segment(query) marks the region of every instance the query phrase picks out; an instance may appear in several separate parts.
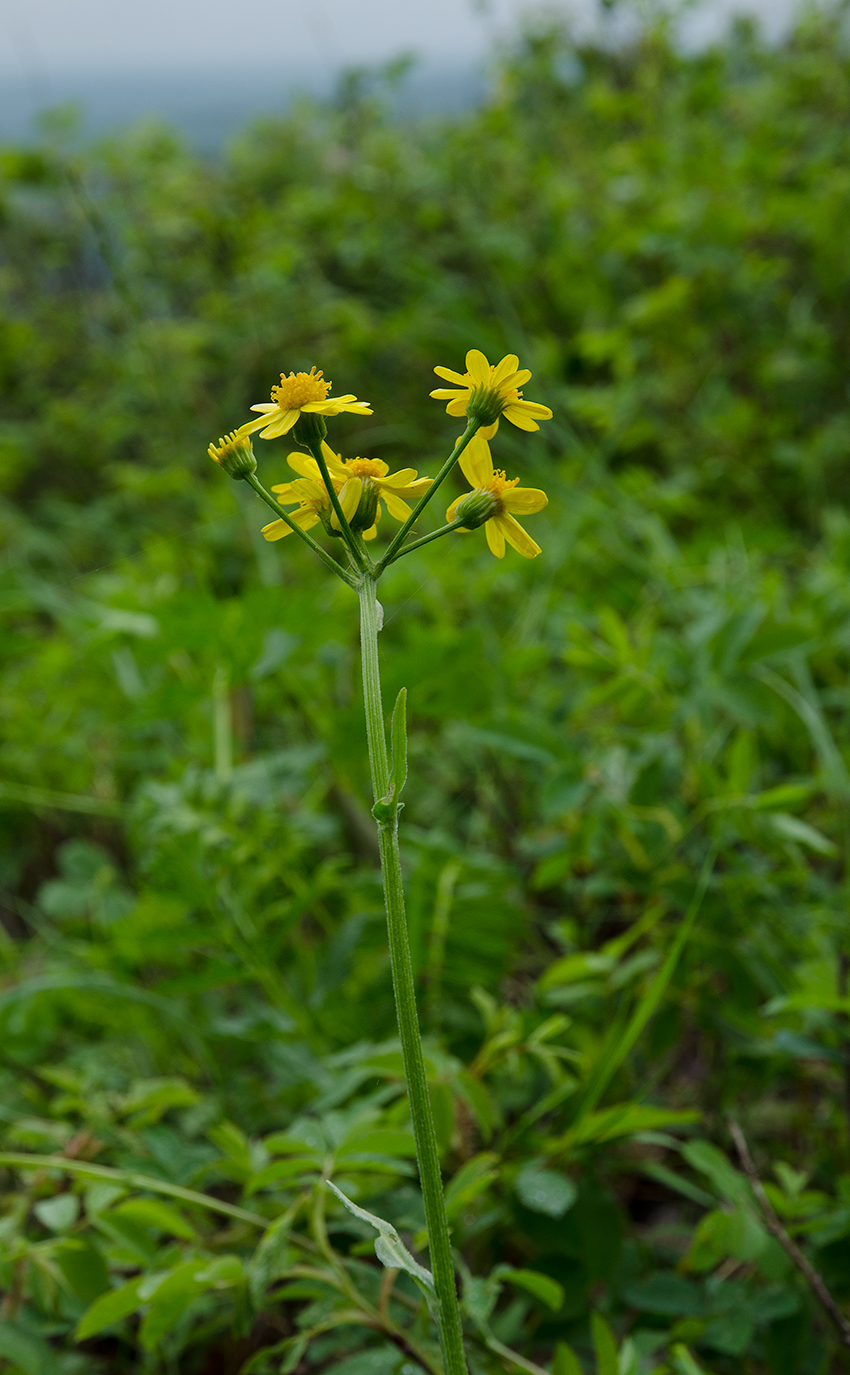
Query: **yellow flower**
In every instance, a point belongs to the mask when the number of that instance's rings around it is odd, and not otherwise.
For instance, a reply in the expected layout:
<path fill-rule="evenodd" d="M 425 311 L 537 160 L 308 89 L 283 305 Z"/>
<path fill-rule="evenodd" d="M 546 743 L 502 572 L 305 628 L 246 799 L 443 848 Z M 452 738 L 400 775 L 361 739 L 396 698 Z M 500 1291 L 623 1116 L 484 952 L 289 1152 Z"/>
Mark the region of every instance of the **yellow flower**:
<path fill-rule="evenodd" d="M 244 427 L 219 439 L 218 444 L 210 444 L 207 451 L 209 456 L 230 476 L 236 479 L 244 479 L 255 472 L 257 466 L 250 439 Z"/>
<path fill-rule="evenodd" d="M 390 475 L 387 463 L 380 460 L 356 458 L 344 461 L 323 441 L 322 450 L 334 488 L 339 497 L 341 507 L 352 528 L 362 528 L 364 539 L 375 539 L 381 512 L 379 501 L 383 500 L 391 514 L 400 520 L 406 519 L 411 510 L 401 495 L 417 499 L 427 491 L 431 478 L 418 479 L 415 469 L 405 469 Z M 300 475 L 299 480 L 271 487 L 282 504 L 298 503 L 298 510 L 292 513 L 292 519 L 304 529 L 309 529 L 321 519 L 329 533 L 340 534 L 339 525 L 316 460 L 296 451 L 288 455 L 288 464 Z M 277 520 L 264 528 L 262 532 L 267 540 L 277 540 L 292 532 L 283 520 Z"/>
<path fill-rule="evenodd" d="M 310 373 L 281 374 L 280 385 L 271 388 L 271 402 L 252 405 L 249 409 L 261 413 L 261 418 L 241 428 L 250 434 L 260 430 L 260 438 L 271 439 L 286 434 L 293 428 L 302 412 L 333 416 L 345 411 L 368 416 L 373 412 L 367 403 L 358 401 L 352 393 L 334 398 L 327 395 L 333 384 L 324 380 L 322 371 L 311 368 Z"/>
<path fill-rule="evenodd" d="M 506 540 L 525 558 L 533 558 L 542 550 L 514 518 L 513 513 L 531 514 L 542 510 L 549 502 L 543 490 L 517 487 L 519 479 L 507 480 L 503 471 L 494 470 L 489 445 L 478 433 L 474 436 L 460 458 L 461 469 L 474 490 L 453 501 L 445 514 L 448 522 L 459 518 L 471 529 L 484 524 L 488 546 L 497 558 L 504 557 Z"/>
<path fill-rule="evenodd" d="M 384 460 L 357 457 L 343 461 L 328 451 L 324 453 L 333 482 L 341 481 L 340 501 L 346 514 L 346 497 L 350 503 L 356 494 L 355 510 L 362 507 L 366 514 L 373 512 L 374 521 L 379 520 L 381 515 L 380 501 L 384 502 L 390 515 L 401 521 L 407 520 L 412 510 L 403 497 L 417 500 L 423 496 L 433 480 L 429 478 L 418 478 L 416 469 L 406 468 L 392 474 Z M 293 459 L 300 456 L 290 455 L 289 463 L 294 467 Z M 368 530 L 365 537 L 370 538 L 371 534 Z M 372 532 L 375 525 L 370 522 Z"/>
<path fill-rule="evenodd" d="M 448 400 L 447 413 L 453 416 L 465 416 L 480 419 L 485 439 L 493 438 L 502 415 L 517 427 L 527 431 L 539 430 L 536 419 L 551 418 L 552 412 L 548 407 L 524 400 L 519 390 L 532 376 L 531 371 L 518 369 L 518 356 L 506 355 L 497 366 L 491 366 L 483 353 L 477 350 L 470 350 L 465 357 L 467 372 L 463 375 L 437 365 L 435 374 L 457 385 L 461 390 L 439 388 L 429 394 L 435 398 Z"/>

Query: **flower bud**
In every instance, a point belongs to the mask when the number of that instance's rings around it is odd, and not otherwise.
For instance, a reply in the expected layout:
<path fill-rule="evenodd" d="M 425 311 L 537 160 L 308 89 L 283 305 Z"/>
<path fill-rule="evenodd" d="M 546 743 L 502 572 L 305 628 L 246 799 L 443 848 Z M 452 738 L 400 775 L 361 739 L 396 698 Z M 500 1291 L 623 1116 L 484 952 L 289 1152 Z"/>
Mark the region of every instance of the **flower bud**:
<path fill-rule="evenodd" d="M 482 525 L 496 513 L 499 504 L 497 499 L 490 491 L 483 489 L 476 489 L 466 495 L 458 504 L 455 510 L 454 520 L 467 529 L 475 529 Z"/>
<path fill-rule="evenodd" d="M 327 427 L 323 416 L 316 412 L 301 411 L 291 433 L 295 441 L 303 448 L 311 450 L 321 444 L 327 435 Z"/>
<path fill-rule="evenodd" d="M 374 525 L 378 509 L 379 495 L 379 487 L 373 479 L 367 477 L 362 480 L 361 494 L 357 508 L 349 522 L 351 529 L 357 531 L 370 529 Z"/>
<path fill-rule="evenodd" d="M 220 439 L 217 445 L 211 444 L 208 449 L 209 456 L 231 477 L 235 480 L 245 479 L 256 471 L 257 465 L 250 437 L 237 430 Z"/>

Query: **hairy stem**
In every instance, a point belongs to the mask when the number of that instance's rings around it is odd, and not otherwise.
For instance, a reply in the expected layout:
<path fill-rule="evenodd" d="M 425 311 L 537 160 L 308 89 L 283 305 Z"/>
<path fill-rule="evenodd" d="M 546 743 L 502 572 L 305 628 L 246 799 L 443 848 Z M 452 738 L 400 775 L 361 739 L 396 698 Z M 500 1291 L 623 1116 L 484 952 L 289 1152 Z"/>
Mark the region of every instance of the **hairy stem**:
<path fill-rule="evenodd" d="M 446 1375 L 466 1375 L 467 1368 L 438 1151 L 422 1047 L 405 909 L 396 812 L 392 819 L 379 823 L 378 828 L 395 1002 L 428 1232 L 430 1256 L 439 1311 L 440 1340 Z M 388 794 L 390 772 L 380 688 L 378 644 L 378 610 L 375 577 L 364 575 L 360 587 L 362 661 L 367 737 L 375 801 Z"/>
<path fill-rule="evenodd" d="M 377 566 L 378 574 L 393 561 L 402 542 L 438 489 L 452 470 L 461 454 L 480 427 L 480 421 L 470 419 L 463 435 L 459 438 L 452 452 L 425 493 L 415 505 L 410 515 L 391 541 L 384 556 Z"/>

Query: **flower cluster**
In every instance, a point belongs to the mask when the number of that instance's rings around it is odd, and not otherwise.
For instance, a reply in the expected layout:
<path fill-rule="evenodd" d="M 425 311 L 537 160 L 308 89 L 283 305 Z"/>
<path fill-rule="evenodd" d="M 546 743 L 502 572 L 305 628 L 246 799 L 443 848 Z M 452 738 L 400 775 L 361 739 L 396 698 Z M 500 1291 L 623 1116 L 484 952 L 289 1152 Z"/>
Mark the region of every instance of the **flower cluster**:
<path fill-rule="evenodd" d="M 493 366 L 479 350 L 468 351 L 464 375 L 439 365 L 434 372 L 455 386 L 433 390 L 430 396 L 447 401 L 447 414 L 467 417 L 468 428 L 436 479 L 421 476 L 409 466 L 392 473 L 384 460 L 368 457 L 344 459 L 327 444 L 324 418 L 343 414 L 372 415 L 371 407 L 351 394 L 331 397 L 332 385 L 315 366 L 308 372 L 281 374 L 279 384 L 271 388 L 271 401 L 250 406 L 259 416 L 209 447 L 209 456 L 234 478 L 246 479 L 279 515 L 261 530 L 266 540 L 273 541 L 298 533 L 339 572 L 341 567 L 318 547 L 308 532 L 320 523 L 327 535 L 346 540 L 353 565 L 380 572 L 385 563 L 407 551 L 401 542 L 431 496 L 453 467 L 456 458 L 472 490 L 451 502 L 446 513 L 446 526 L 424 538 L 424 542 L 455 530 L 472 530 L 483 526 L 489 548 L 496 557 L 503 558 L 507 542 L 526 559 L 535 557 L 541 549 L 514 517 L 538 512 L 548 503 L 544 491 L 520 487 L 518 478 L 508 480 L 503 471 L 494 469 L 488 441 L 495 436 L 502 416 L 519 429 L 533 431 L 553 413 L 544 405 L 524 399 L 521 389 L 532 376 L 512 353 Z M 268 441 L 291 433 L 306 452 L 290 452 L 287 461 L 297 478 L 271 487 L 272 496 L 259 484 L 250 436 L 256 433 Z M 374 541 L 383 509 L 403 524 L 382 564 L 369 562 L 362 541 Z"/>

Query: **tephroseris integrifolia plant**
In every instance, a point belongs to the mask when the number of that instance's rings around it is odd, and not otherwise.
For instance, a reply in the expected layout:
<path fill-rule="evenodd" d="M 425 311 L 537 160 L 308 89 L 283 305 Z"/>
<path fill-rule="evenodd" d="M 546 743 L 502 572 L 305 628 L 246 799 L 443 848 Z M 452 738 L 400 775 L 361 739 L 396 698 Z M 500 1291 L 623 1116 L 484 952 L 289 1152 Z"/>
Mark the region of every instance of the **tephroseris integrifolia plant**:
<path fill-rule="evenodd" d="M 210 457 L 233 478 L 246 481 L 276 516 L 262 531 L 271 542 L 295 533 L 359 598 L 366 732 L 381 863 L 395 1004 L 426 1220 L 431 1273 L 415 1262 L 386 1223 L 372 1219 L 379 1234 L 375 1250 L 383 1263 L 407 1270 L 425 1292 L 437 1322 L 446 1375 L 464 1375 L 467 1369 L 442 1177 L 423 1054 L 408 934 L 398 834 L 400 795 L 406 780 L 406 691 L 402 689 L 393 712 L 389 743 L 380 685 L 378 638 L 382 619 L 376 587 L 387 566 L 446 533 L 483 528 L 492 553 L 502 559 L 507 543 L 528 559 L 541 551 L 515 517 L 539 512 L 548 502 L 544 491 L 521 487 L 494 468 L 489 445 L 502 418 L 527 431 L 538 430 L 538 420 L 552 416 L 548 407 L 523 399 L 521 389 L 532 375 L 510 354 L 494 367 L 478 349 L 469 351 L 464 374 L 437 366 L 435 372 L 453 386 L 435 390 L 430 395 L 447 401 L 447 414 L 465 419 L 466 427 L 434 478 L 422 477 L 410 466 L 391 474 L 385 461 L 367 457 L 342 458 L 327 441 L 327 420 L 344 413 L 369 416 L 372 408 L 352 395 L 334 397 L 320 370 L 282 375 L 268 402 L 251 407 L 260 415 L 209 447 Z M 299 447 L 287 460 L 296 478 L 267 488 L 259 479 L 251 437 L 256 431 L 265 441 L 290 435 Z M 472 489 L 449 504 L 445 524 L 427 534 L 409 538 L 423 512 L 457 463 Z M 401 524 L 379 557 L 373 558 L 369 550 L 384 510 Z M 318 529 L 341 546 L 341 560 L 309 532 Z"/>

